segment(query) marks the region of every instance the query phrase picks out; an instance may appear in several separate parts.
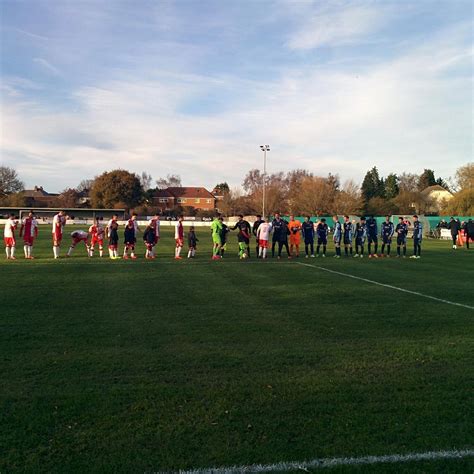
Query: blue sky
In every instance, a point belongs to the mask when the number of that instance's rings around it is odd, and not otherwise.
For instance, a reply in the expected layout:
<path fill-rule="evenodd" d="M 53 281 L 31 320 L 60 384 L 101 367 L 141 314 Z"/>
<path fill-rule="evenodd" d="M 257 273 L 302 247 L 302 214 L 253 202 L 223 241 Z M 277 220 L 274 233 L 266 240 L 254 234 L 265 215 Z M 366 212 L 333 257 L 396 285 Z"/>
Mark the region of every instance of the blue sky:
<path fill-rule="evenodd" d="M 367 169 L 377 165 L 382 175 L 392 172 L 420 172 L 427 166 L 443 177 L 453 176 L 456 168 L 472 160 L 473 14 L 471 1 L 312 1 L 306 0 L 204 1 L 131 1 L 1 0 L 1 163 L 15 167 L 28 187 L 41 184 L 50 191 L 59 191 L 117 166 L 135 172 L 148 171 L 155 179 L 170 173 L 180 174 L 185 185 L 212 185 L 223 180 L 238 187 L 248 169 L 263 166 L 259 144 L 271 144 L 268 171 L 305 168 L 317 174 L 338 173 L 343 181 L 351 178 L 360 183 Z"/>

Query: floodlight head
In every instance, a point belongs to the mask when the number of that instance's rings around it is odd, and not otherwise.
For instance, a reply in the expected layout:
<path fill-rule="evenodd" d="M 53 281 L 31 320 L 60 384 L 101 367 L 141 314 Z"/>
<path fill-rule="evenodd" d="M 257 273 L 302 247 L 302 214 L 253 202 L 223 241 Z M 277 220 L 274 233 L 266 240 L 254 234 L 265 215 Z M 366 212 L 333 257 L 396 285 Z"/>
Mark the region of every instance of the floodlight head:
<path fill-rule="evenodd" d="M 265 149 L 264 145 L 260 145 L 261 150 L 264 151 Z"/>

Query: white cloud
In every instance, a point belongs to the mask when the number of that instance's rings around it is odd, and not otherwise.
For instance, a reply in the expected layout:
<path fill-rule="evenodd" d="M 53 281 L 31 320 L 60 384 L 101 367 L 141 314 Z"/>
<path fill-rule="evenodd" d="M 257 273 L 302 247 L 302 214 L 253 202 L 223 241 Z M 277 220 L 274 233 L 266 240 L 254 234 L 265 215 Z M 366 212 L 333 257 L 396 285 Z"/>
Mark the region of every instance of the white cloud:
<path fill-rule="evenodd" d="M 305 18 L 288 40 L 287 44 L 291 49 L 300 50 L 305 50 L 324 46 L 345 44 L 362 41 L 368 35 L 382 28 L 386 24 L 389 14 L 388 9 L 375 4 L 369 5 L 323 3 L 317 10 L 308 8 L 305 12 Z"/>
<path fill-rule="evenodd" d="M 343 178 L 361 179 L 368 168 L 377 165 L 382 173 L 409 171 L 420 172 L 425 167 L 432 167 L 445 178 L 472 155 L 471 102 L 472 79 L 456 72 L 470 65 L 470 49 L 465 49 L 467 26 L 457 25 L 425 44 L 408 48 L 398 58 L 358 69 L 357 73 L 332 66 L 316 67 L 308 66 L 281 70 L 281 77 L 261 83 L 230 76 L 208 77 L 190 74 L 157 74 L 102 81 L 94 86 L 81 86 L 70 95 L 78 107 L 58 113 L 45 104 L 12 96 L 5 99 L 1 116 L 3 121 L 2 160 L 15 167 L 29 184 L 43 184 L 53 191 L 76 185 L 83 179 L 117 166 L 137 172 L 147 169 L 155 178 L 171 173 L 181 174 L 184 184 L 213 186 L 216 182 L 224 180 L 237 186 L 248 169 L 261 166 L 260 143 L 270 143 L 269 172 L 303 166 L 318 174 L 340 173 Z M 211 94 L 238 95 L 244 99 L 229 109 L 192 115 L 183 111 L 185 102 Z"/>
<path fill-rule="evenodd" d="M 34 62 L 38 64 L 45 70 L 54 75 L 61 75 L 59 69 L 54 66 L 49 62 L 43 58 L 37 57 L 33 59 Z"/>

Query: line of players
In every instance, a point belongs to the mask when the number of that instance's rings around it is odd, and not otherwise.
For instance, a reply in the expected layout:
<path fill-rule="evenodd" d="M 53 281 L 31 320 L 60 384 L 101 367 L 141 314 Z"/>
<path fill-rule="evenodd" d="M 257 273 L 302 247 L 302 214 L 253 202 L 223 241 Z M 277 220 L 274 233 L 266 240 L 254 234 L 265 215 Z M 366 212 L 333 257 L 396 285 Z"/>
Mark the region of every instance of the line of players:
<path fill-rule="evenodd" d="M 301 241 L 304 241 L 306 258 L 319 256 L 326 257 L 329 231 L 329 227 L 324 218 L 313 223 L 308 215 L 303 223 L 290 216 L 289 222 L 281 218 L 280 214 L 276 213 L 272 221 L 267 221 L 258 216 L 252 227 L 241 215 L 237 223 L 232 227 L 227 226 L 220 215 L 216 216 L 211 225 L 211 232 L 213 243 L 213 259 L 223 258 L 226 249 L 227 235 L 230 230 L 238 230 L 239 258 L 250 258 L 250 242 L 252 233 L 257 239 L 256 253 L 258 258 L 266 258 L 271 236 L 271 255 L 280 259 L 284 247 L 289 258 L 299 257 Z M 409 222 L 401 216 L 395 228 L 388 215 L 381 226 L 380 237 L 382 242 L 381 254 L 378 254 L 378 232 L 376 219 L 363 217 L 357 222 L 344 215 L 343 223 L 336 214 L 333 218 L 333 239 L 335 250 L 334 258 L 340 258 L 342 245 L 346 256 L 363 257 L 367 240 L 369 258 L 390 257 L 392 238 L 396 233 L 397 255 L 405 257 Z M 79 243 L 84 243 L 89 257 L 93 257 L 97 245 L 99 256 L 103 257 L 105 237 L 108 239 L 108 250 L 110 259 L 118 259 L 119 231 L 118 215 L 113 215 L 104 228 L 102 218 L 97 218 L 87 231 L 75 230 L 71 233 L 71 242 L 66 256 L 71 256 L 74 249 Z M 32 211 L 21 221 L 20 235 L 24 241 L 24 253 L 26 259 L 33 259 L 33 243 L 38 234 L 38 223 Z M 145 258 L 155 259 L 155 248 L 160 238 L 160 219 L 157 213 L 148 223 L 143 233 L 143 241 L 146 247 Z M 136 214 L 132 214 L 131 218 L 125 223 L 123 259 L 136 259 L 135 247 L 139 230 Z M 53 256 L 57 259 L 60 255 L 60 250 L 67 216 L 61 211 L 54 216 L 52 226 Z M 19 224 L 11 214 L 5 225 L 4 239 L 7 259 L 15 259 L 15 230 Z M 420 258 L 423 229 L 422 224 L 415 214 L 413 226 L 414 251 L 411 258 Z M 181 251 L 184 245 L 185 236 L 182 215 L 175 224 L 175 259 L 181 259 Z M 188 247 L 188 258 L 195 258 L 198 240 L 193 225 L 187 233 Z M 316 255 L 313 249 L 316 241 Z"/>
<path fill-rule="evenodd" d="M 313 223 L 308 215 L 302 223 L 292 215 L 289 222 L 281 218 L 280 214 L 276 213 L 272 221 L 267 221 L 259 215 L 252 227 L 240 214 L 239 220 L 231 230 L 238 229 L 239 258 L 248 258 L 250 254 L 250 241 L 252 233 L 257 239 L 257 258 L 267 258 L 267 252 L 270 247 L 270 235 L 271 237 L 271 256 L 280 259 L 284 248 L 288 258 L 299 258 L 301 242 L 304 241 L 305 258 L 326 257 L 329 231 L 329 227 L 324 218 Z M 349 216 L 344 216 L 344 220 L 341 224 L 338 215 L 333 215 L 333 239 L 335 250 L 334 258 L 341 258 L 341 249 L 344 245 L 345 256 L 363 257 L 367 240 L 369 258 L 390 257 L 392 240 L 396 233 L 397 257 L 406 257 L 408 231 L 410 223 L 401 216 L 396 226 L 390 221 L 390 216 L 386 216 L 386 220 L 381 224 L 380 235 L 375 217 L 361 217 L 359 222 L 350 220 Z M 228 228 L 221 217 L 217 217 L 211 224 L 213 243 L 213 259 L 222 258 L 226 245 Z M 412 258 L 420 258 L 423 233 L 423 227 L 417 215 L 413 215 L 413 238 L 414 246 Z M 379 236 L 382 242 L 380 255 L 378 251 Z M 316 253 L 313 251 L 316 243 Z"/>

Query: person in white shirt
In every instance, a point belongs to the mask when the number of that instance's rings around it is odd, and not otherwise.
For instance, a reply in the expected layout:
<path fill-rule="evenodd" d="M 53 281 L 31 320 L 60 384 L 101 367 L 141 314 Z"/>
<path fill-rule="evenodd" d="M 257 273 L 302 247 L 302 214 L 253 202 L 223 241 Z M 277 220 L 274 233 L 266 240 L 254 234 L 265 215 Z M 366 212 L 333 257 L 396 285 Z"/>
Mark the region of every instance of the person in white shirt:
<path fill-rule="evenodd" d="M 271 224 L 267 222 L 264 218 L 257 229 L 257 237 L 259 245 L 259 257 L 265 260 L 268 247 L 269 238 L 272 228 Z"/>
<path fill-rule="evenodd" d="M 88 239 L 89 235 L 88 232 L 81 230 L 76 230 L 71 233 L 71 235 L 72 241 L 68 250 L 67 255 L 69 257 L 71 256 L 74 249 L 78 243 L 83 242 L 84 242 L 85 245 L 87 250 L 87 254 L 89 257 L 89 250 Z"/>
<path fill-rule="evenodd" d="M 59 213 L 54 216 L 53 221 L 52 227 L 53 249 L 53 254 L 55 259 L 59 258 L 60 247 L 62 239 L 64 227 L 66 223 L 67 218 L 64 211 L 59 211 Z"/>
<path fill-rule="evenodd" d="M 15 219 L 14 214 L 10 214 L 5 224 L 4 231 L 4 239 L 6 255 L 6 259 L 16 260 L 15 253 L 15 248 L 16 244 L 15 237 L 15 230 L 17 227 L 18 223 Z"/>

